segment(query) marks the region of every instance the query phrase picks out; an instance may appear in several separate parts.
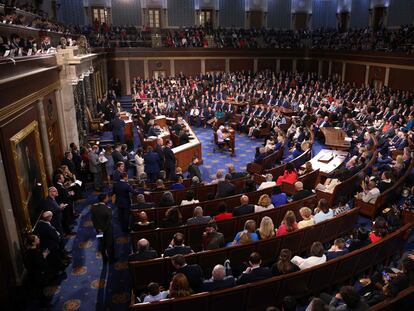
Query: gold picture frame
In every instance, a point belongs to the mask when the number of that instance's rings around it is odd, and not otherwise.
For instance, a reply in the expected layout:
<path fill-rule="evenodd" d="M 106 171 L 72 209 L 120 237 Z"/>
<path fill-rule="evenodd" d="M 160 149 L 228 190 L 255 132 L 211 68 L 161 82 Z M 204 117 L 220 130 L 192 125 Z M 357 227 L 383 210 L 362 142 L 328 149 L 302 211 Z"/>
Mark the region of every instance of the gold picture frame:
<path fill-rule="evenodd" d="M 12 154 L 18 187 L 20 202 L 24 218 L 21 222 L 23 225 L 22 229 L 26 232 L 30 232 L 31 231 L 35 221 L 31 217 L 31 213 L 35 212 L 29 210 L 29 205 L 35 191 L 40 187 L 42 188 L 41 192 L 45 197 L 47 194 L 47 182 L 40 138 L 39 130 L 37 121 L 33 121 L 9 139 L 10 141 Z M 36 215 L 36 221 L 38 216 Z"/>

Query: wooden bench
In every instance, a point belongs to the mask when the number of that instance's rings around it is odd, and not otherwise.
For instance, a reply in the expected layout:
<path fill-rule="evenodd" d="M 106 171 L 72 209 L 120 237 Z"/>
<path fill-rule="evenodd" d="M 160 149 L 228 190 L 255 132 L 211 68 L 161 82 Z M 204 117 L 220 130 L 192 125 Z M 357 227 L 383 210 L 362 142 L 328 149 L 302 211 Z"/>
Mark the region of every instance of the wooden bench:
<path fill-rule="evenodd" d="M 382 302 L 375 305 L 369 308 L 368 311 L 389 311 L 402 310 L 400 311 L 412 309 L 412 304 L 414 300 L 414 286 L 412 286 L 402 291 L 395 297 L 387 299 Z"/>
<path fill-rule="evenodd" d="M 323 242 L 328 242 L 343 234 L 351 231 L 356 223 L 358 215 L 358 210 L 354 209 L 337 217 L 297 231 L 288 234 L 254 242 L 243 245 L 222 248 L 214 250 L 195 253 L 186 256 L 187 262 L 192 263 L 199 263 L 205 274 L 205 278 L 209 277 L 214 266 L 219 263 L 223 263 L 226 259 L 230 259 L 232 266 L 237 267 L 241 265 L 249 256 L 252 252 L 256 251 L 261 254 L 263 264 L 268 265 L 275 259 L 282 249 L 287 248 L 296 254 L 308 251 L 313 242 L 318 241 Z M 129 266 L 136 292 L 145 287 L 150 281 L 166 284 L 173 271 L 170 258 L 158 258 L 154 260 L 135 262 L 130 262 Z"/>
<path fill-rule="evenodd" d="M 299 212 L 300 208 L 304 206 L 312 207 L 316 206 L 316 196 L 312 196 L 307 198 L 289 203 L 276 208 L 261 212 L 248 214 L 217 222 L 218 229 L 224 236 L 226 242 L 232 241 L 237 232 L 243 230 L 246 220 L 252 219 L 256 221 L 258 227 L 263 216 L 269 216 L 273 221 L 276 227 L 280 224 L 287 211 L 291 210 L 295 212 L 297 218 L 301 219 Z M 202 248 L 202 234 L 206 228 L 206 224 L 197 224 L 193 225 L 184 225 L 179 227 L 165 228 L 160 228 L 153 230 L 149 230 L 134 232 L 130 233 L 133 248 L 135 248 L 137 241 L 142 238 L 146 238 L 154 249 L 159 253 L 161 253 L 166 249 L 175 233 L 180 232 L 184 234 L 186 242 L 194 251 L 200 251 Z"/>
<path fill-rule="evenodd" d="M 283 145 L 280 149 L 272 153 L 267 156 L 259 163 L 251 162 L 247 164 L 246 169 L 250 174 L 260 174 L 264 172 L 264 170 L 269 169 L 282 159 L 284 152 L 284 147 Z"/>
<path fill-rule="evenodd" d="M 405 179 L 409 176 L 414 165 L 414 159 L 412 159 L 410 165 L 402 177 L 397 180 L 392 187 L 391 187 L 384 192 L 379 195 L 374 204 L 365 202 L 359 199 L 355 199 L 355 206 L 361 207 L 361 214 L 372 218 L 375 218 L 380 209 L 388 204 L 392 202 L 396 202 L 396 200 L 401 192 L 404 184 Z"/>
<path fill-rule="evenodd" d="M 299 175 L 298 181 L 302 181 L 304 189 L 313 190 L 314 190 L 318 182 L 319 178 L 319 169 L 311 172 L 307 174 L 300 176 Z M 291 184 L 286 182 L 282 182 L 281 188 L 282 192 L 286 193 L 288 195 L 293 195 L 296 191 L 294 184 Z"/>
<path fill-rule="evenodd" d="M 264 280 L 228 289 L 211 292 L 193 296 L 148 304 L 132 304 L 129 310 L 144 310 L 157 311 L 176 310 L 183 311 L 200 309 L 201 310 L 217 310 L 256 311 L 263 310 L 269 306 L 276 306 L 281 304 L 283 297 L 290 295 L 300 298 L 314 294 L 315 295 L 322 291 L 347 281 L 351 282 L 362 273 L 371 270 L 374 266 L 387 260 L 394 254 L 402 249 L 411 228 L 410 224 L 406 225 L 378 242 L 367 246 L 348 254 L 309 269 L 271 278 Z"/>

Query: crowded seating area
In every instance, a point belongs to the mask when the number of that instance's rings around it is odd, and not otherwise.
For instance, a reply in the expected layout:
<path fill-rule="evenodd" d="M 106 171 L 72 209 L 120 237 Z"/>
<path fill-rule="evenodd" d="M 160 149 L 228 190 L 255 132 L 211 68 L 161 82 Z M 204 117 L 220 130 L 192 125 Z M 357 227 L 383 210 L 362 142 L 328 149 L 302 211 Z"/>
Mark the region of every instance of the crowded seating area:
<path fill-rule="evenodd" d="M 414 13 L 400 1 L 366 1 L 367 21 L 354 22 L 363 5 L 337 3 L 335 10 L 315 0 L 289 1 L 289 9 L 273 1 L 234 0 L 231 5 L 223 2 L 195 1 L 188 3 L 148 1 L 34 1 L 0 0 L 0 88 L 3 100 L 0 106 L 0 175 L 5 182 L 0 194 L 0 235 L 5 237 L 0 243 L 5 255 L 0 257 L 0 296 L 6 310 L 235 310 L 240 311 L 411 310 L 414 293 L 414 89 L 410 82 L 414 77 Z M 284 21 L 278 10 L 290 12 L 289 22 Z M 334 10 L 336 24 L 327 19 Z"/>

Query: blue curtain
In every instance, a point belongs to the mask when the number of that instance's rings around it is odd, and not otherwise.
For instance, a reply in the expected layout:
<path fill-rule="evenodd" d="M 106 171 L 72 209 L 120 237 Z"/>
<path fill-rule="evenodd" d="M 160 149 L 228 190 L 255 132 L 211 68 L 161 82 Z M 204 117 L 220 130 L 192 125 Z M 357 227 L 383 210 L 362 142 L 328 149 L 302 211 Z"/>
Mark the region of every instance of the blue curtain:
<path fill-rule="evenodd" d="M 337 24 L 336 11 L 337 13 L 337 0 L 312 0 L 312 29 L 323 28 L 336 28 Z"/>
<path fill-rule="evenodd" d="M 168 8 L 168 22 L 169 26 L 191 26 L 195 24 L 195 5 L 194 0 L 167 0 Z"/>
<path fill-rule="evenodd" d="M 290 29 L 291 23 L 291 1 L 285 0 L 268 0 L 268 7 L 267 24 L 268 28 L 281 29 Z"/>
<path fill-rule="evenodd" d="M 220 0 L 219 5 L 219 22 L 220 26 L 225 27 L 230 27 L 243 28 L 245 24 L 245 4 L 244 0 Z"/>
<path fill-rule="evenodd" d="M 85 24 L 84 11 L 83 4 L 83 0 L 59 0 L 57 3 L 58 8 L 57 11 L 57 16 L 58 20 L 66 24 L 70 24 L 83 25 Z"/>
<path fill-rule="evenodd" d="M 414 20 L 414 1 L 410 0 L 391 0 L 388 10 L 388 23 L 387 21 L 388 26 L 399 26 L 405 24 L 413 24 Z"/>
<path fill-rule="evenodd" d="M 370 1 L 368 0 L 352 0 L 352 4 L 350 18 L 350 27 L 353 28 L 363 28 L 368 26 L 369 22 L 369 11 Z"/>
<path fill-rule="evenodd" d="M 121 0 L 112 0 L 112 23 L 115 25 L 132 25 L 139 26 L 142 24 L 141 17 L 141 7 L 140 0 L 127 0 L 129 1 Z"/>

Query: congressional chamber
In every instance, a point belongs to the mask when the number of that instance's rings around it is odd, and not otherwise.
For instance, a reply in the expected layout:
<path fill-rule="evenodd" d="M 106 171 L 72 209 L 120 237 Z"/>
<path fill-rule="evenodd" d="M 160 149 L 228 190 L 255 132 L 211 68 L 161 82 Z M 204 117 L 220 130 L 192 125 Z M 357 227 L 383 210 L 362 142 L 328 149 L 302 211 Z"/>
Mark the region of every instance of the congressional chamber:
<path fill-rule="evenodd" d="M 399 0 L 231 0 L 0 0 L 0 206 L 0 299 L 3 310 L 235 310 L 240 311 L 411 310 L 414 297 L 414 32 L 414 1 Z"/>

